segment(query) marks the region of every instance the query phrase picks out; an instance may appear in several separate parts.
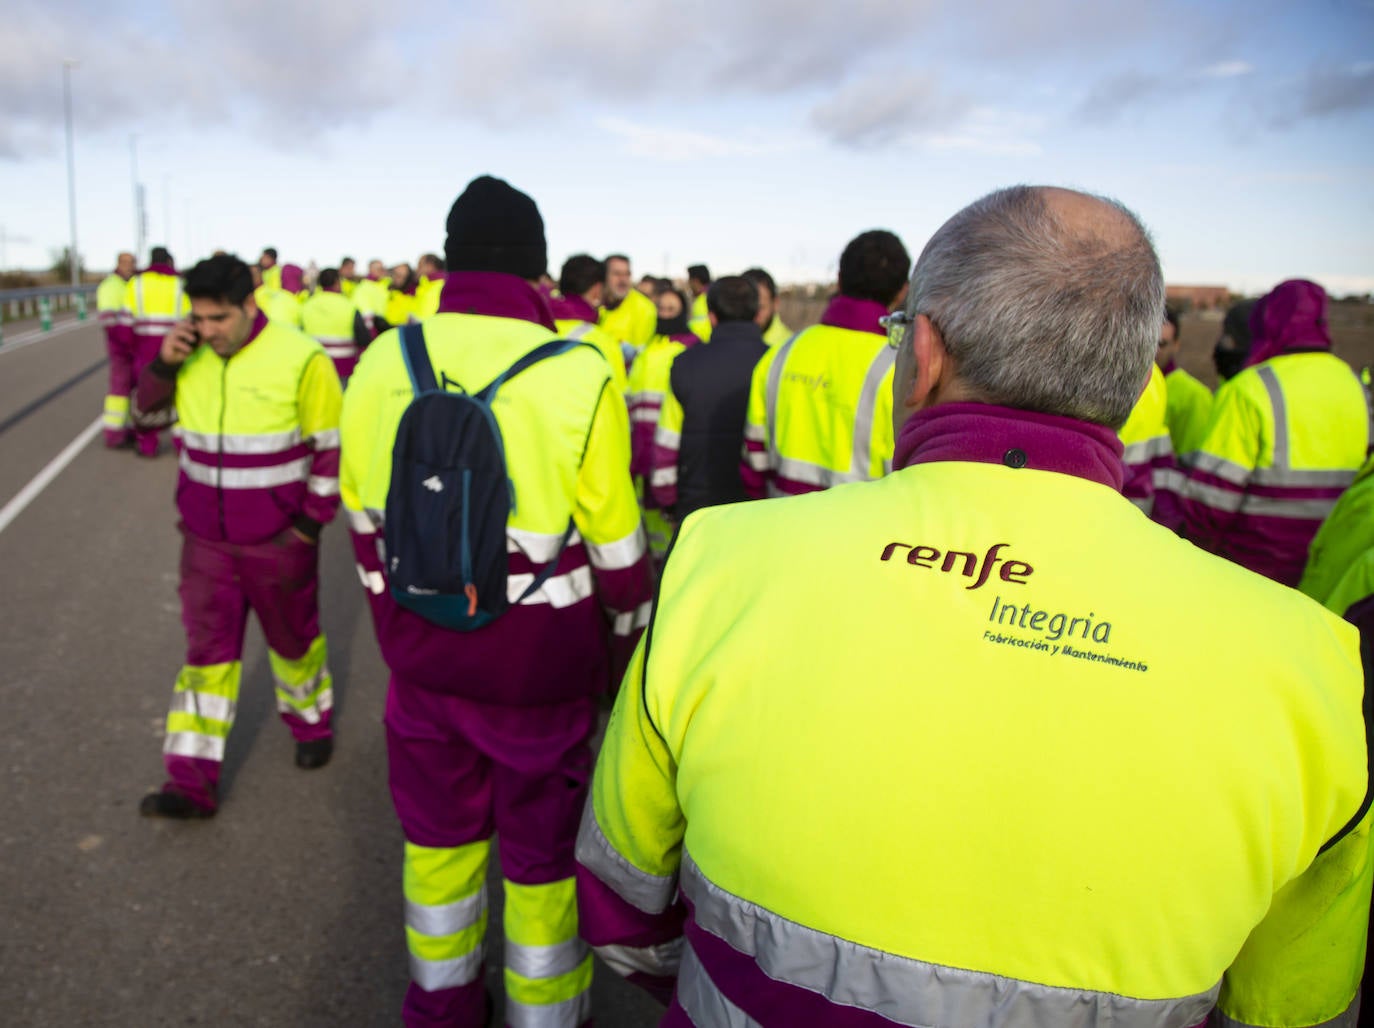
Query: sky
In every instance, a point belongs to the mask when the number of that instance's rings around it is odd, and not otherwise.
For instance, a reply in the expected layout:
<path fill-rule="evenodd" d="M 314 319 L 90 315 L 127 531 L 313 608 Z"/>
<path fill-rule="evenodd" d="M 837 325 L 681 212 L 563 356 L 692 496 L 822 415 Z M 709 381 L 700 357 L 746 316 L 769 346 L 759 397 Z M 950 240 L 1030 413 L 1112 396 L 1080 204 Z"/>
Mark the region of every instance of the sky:
<path fill-rule="evenodd" d="M 269 244 L 287 261 L 332 266 L 344 255 L 393 263 L 443 248 L 446 211 L 470 178 L 493 173 L 535 197 L 545 220 L 552 272 L 572 252 L 629 253 L 636 272 L 683 277 L 687 264 L 706 262 L 717 276 L 761 264 L 782 283 L 832 281 L 844 242 L 870 227 L 895 230 L 914 257 L 944 219 L 989 190 L 1021 182 L 1070 186 L 1116 197 L 1151 229 L 1169 281 L 1261 292 L 1286 277 L 1314 278 L 1335 295 L 1374 289 L 1374 0 L 1175 2 L 1171 0 L 845 0 L 839 4 L 774 0 L 453 2 L 426 6 L 313 4 L 295 0 L 163 0 L 118 6 L 93 0 L 8 0 L 0 46 L 0 267 L 45 267 L 70 238 L 62 87 L 64 59 L 80 62 L 71 70 L 78 246 L 90 268 L 105 269 L 135 240 L 133 154 L 146 197 L 149 244 L 166 243 L 182 265 L 221 247 L 252 260 Z"/>

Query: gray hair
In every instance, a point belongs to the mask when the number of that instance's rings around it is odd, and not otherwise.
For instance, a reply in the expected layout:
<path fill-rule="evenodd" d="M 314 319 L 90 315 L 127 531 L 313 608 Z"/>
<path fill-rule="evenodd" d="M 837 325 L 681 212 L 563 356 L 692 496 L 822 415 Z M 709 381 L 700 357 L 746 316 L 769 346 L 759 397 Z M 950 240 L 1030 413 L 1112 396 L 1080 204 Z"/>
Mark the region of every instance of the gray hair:
<path fill-rule="evenodd" d="M 1162 271 L 1149 234 L 1132 212 L 1110 198 L 1096 197 L 1121 216 L 1097 230 L 1066 226 L 1038 188 L 1018 186 L 991 193 L 960 211 L 937 231 L 920 255 L 912 275 L 908 311 L 927 315 L 941 333 L 961 380 L 988 402 L 1079 419 L 1117 429 L 1125 422 L 1140 395 L 1156 353 L 1165 305 Z"/>

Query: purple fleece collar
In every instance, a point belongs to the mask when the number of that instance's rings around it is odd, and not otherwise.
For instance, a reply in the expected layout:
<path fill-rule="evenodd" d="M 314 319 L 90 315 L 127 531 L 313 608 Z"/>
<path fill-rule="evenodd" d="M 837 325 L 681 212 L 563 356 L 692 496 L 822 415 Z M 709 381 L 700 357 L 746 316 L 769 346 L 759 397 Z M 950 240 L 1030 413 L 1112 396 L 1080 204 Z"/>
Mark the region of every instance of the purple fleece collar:
<path fill-rule="evenodd" d="M 895 445 L 894 468 L 899 469 L 922 463 L 953 461 L 997 464 L 1065 474 L 1103 484 L 1119 492 L 1123 486 L 1122 445 L 1116 433 L 1108 428 L 1065 417 L 984 404 L 962 402 L 939 405 L 916 413 L 901 428 Z"/>
<path fill-rule="evenodd" d="M 161 263 L 155 263 L 150 265 L 145 269 L 145 272 L 174 276 L 179 274 L 173 265 Z"/>
<path fill-rule="evenodd" d="M 572 320 L 596 324 L 598 320 L 598 312 L 582 296 L 560 296 L 552 298 L 550 302 L 552 312 L 555 320 Z"/>
<path fill-rule="evenodd" d="M 248 336 L 243 343 L 235 353 L 239 353 L 257 338 L 268 325 L 268 317 L 259 309 L 254 319 L 253 325 Z"/>
<path fill-rule="evenodd" d="M 821 318 L 821 324 L 829 326 L 882 335 L 886 335 L 886 330 L 878 323 L 878 319 L 890 313 L 885 306 L 875 301 L 854 298 L 840 294 L 830 300 Z"/>
<path fill-rule="evenodd" d="M 461 313 L 523 320 L 542 325 L 552 331 L 556 331 L 553 315 L 546 300 L 536 288 L 517 276 L 503 273 L 466 271 L 448 273 L 440 296 L 439 313 Z"/>

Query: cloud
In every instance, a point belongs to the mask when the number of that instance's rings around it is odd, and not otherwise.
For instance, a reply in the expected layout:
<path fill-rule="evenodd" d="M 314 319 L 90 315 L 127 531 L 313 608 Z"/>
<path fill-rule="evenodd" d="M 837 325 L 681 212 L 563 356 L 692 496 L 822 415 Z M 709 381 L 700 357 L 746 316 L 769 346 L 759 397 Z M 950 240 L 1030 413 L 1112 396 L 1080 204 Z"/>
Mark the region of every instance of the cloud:
<path fill-rule="evenodd" d="M 1043 153 L 1043 147 L 1032 138 L 1042 127 L 1041 119 L 999 109 L 983 107 L 974 110 L 956 132 L 930 135 L 923 140 L 927 149 L 936 152 L 958 152 L 984 156 L 1007 157 L 1034 157 Z"/>
<path fill-rule="evenodd" d="M 1315 67 L 1309 70 L 1297 88 L 1278 102 L 1276 112 L 1271 121 L 1275 126 L 1284 127 L 1305 120 L 1328 117 L 1367 110 L 1374 106 L 1374 66 L 1366 63 L 1343 68 Z"/>
<path fill-rule="evenodd" d="M 1089 90 L 1077 108 L 1077 114 L 1087 122 L 1102 123 L 1114 120 L 1127 110 L 1156 99 L 1170 85 L 1170 80 L 1163 75 L 1131 71 L 1111 76 L 1099 82 Z"/>
<path fill-rule="evenodd" d="M 784 142 L 746 141 L 668 126 L 650 126 L 619 117 L 601 117 L 596 122 L 598 127 L 617 137 L 624 143 L 626 151 L 634 156 L 665 161 L 680 161 L 721 158 L 730 156 L 780 153 L 794 147 Z"/>
<path fill-rule="evenodd" d="M 1204 78 L 1221 79 L 1233 78 L 1251 74 L 1256 69 L 1250 64 L 1242 60 L 1229 60 L 1209 65 L 1200 72 L 1200 76 Z"/>
<path fill-rule="evenodd" d="M 974 106 L 967 97 L 944 90 L 932 75 L 914 72 L 899 75 L 875 73 L 850 83 L 812 109 L 809 122 L 826 138 L 846 146 L 872 147 L 955 127 Z"/>

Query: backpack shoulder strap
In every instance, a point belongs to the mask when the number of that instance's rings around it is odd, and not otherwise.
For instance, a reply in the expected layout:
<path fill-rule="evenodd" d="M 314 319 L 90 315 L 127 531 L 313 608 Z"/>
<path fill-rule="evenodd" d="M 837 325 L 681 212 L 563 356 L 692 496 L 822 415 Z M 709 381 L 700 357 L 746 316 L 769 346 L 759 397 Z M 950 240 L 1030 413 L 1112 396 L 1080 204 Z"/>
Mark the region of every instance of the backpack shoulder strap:
<path fill-rule="evenodd" d="M 541 361 L 589 344 L 572 339 L 556 339 L 540 345 L 520 358 L 484 388 L 471 395 L 489 404 L 501 386 L 507 381 Z"/>
<path fill-rule="evenodd" d="M 409 323 L 400 327 L 401 352 L 414 392 L 417 396 L 426 393 L 440 391 L 425 343 L 422 325 L 415 323 Z"/>

